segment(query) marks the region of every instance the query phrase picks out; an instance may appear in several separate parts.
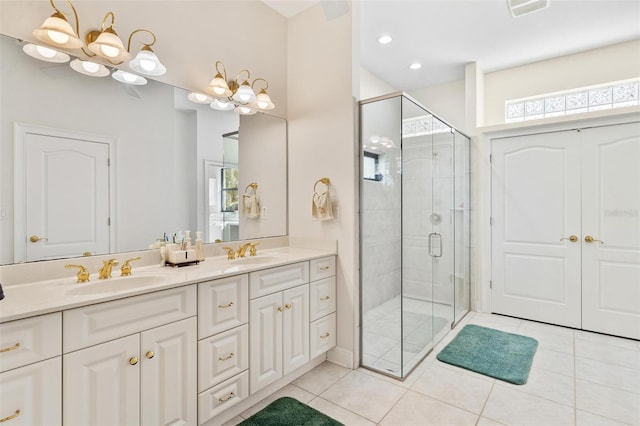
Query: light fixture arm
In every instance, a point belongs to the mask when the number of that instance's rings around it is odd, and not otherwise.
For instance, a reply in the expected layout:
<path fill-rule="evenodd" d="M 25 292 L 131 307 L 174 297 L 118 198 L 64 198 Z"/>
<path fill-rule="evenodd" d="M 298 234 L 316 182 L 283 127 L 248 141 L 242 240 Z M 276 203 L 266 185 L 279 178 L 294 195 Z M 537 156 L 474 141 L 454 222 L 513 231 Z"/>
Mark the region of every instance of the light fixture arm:
<path fill-rule="evenodd" d="M 101 32 L 103 32 L 106 30 L 105 25 L 106 22 L 108 17 L 111 17 L 111 23 L 108 28 L 111 28 L 111 31 L 113 31 L 112 27 L 115 23 L 115 16 L 113 12 L 110 11 L 106 13 L 102 21 L 101 26 Z"/>
<path fill-rule="evenodd" d="M 267 80 L 263 78 L 257 78 L 252 82 L 251 87 L 255 91 L 254 85 L 259 81 L 263 81 L 265 83 L 265 87 L 260 90 L 265 91 L 269 88 L 269 84 Z"/>
<path fill-rule="evenodd" d="M 227 79 L 226 69 L 224 65 L 221 61 L 216 61 L 215 67 L 218 74 L 220 74 L 223 78 L 226 83 Z M 222 70 L 219 69 L 219 66 L 223 67 L 222 68 Z"/>
<path fill-rule="evenodd" d="M 141 43 L 144 45 L 143 50 L 152 50 L 149 48 L 155 44 L 157 40 L 156 35 L 152 32 L 148 30 L 144 29 L 135 29 L 130 35 L 128 39 L 127 50 L 127 51 L 131 52 L 131 43 L 133 35 L 139 32 L 144 32 L 149 34 L 153 37 L 153 41 L 150 43 Z"/>
<path fill-rule="evenodd" d="M 243 83 L 240 83 L 240 77 L 244 71 L 247 75 L 246 79 L 244 79 L 243 84 L 246 80 L 247 84 L 250 78 L 250 74 L 249 70 L 245 69 L 244 69 L 240 71 L 239 72 L 236 77 L 235 81 L 240 85 Z"/>

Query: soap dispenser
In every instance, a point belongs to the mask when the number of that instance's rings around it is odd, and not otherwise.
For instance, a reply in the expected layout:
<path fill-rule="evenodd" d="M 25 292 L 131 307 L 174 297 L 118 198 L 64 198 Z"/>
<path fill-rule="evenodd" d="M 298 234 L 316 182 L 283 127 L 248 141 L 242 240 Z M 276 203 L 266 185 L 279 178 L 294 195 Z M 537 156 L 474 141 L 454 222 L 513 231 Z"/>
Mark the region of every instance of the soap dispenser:
<path fill-rule="evenodd" d="M 201 232 L 197 230 L 196 234 L 195 245 L 196 255 L 196 259 L 199 261 L 204 261 L 205 259 L 203 251 L 201 236 Z"/>

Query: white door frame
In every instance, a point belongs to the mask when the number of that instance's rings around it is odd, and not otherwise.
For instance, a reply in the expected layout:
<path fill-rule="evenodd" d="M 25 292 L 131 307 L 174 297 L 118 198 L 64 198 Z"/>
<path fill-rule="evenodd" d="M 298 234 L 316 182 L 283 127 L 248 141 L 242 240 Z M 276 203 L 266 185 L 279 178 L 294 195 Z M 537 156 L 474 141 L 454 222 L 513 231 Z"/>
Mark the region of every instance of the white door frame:
<path fill-rule="evenodd" d="M 539 120 L 545 122 L 522 122 L 503 126 L 499 129 L 487 131 L 472 139 L 472 145 L 476 145 L 477 151 L 475 169 L 477 174 L 475 190 L 475 197 L 477 208 L 475 213 L 477 226 L 471 232 L 477 232 L 476 245 L 476 253 L 477 265 L 475 273 L 475 295 L 472 305 L 475 311 L 482 312 L 491 312 L 491 291 L 490 287 L 492 263 L 491 254 L 492 247 L 491 240 L 491 227 L 490 223 L 492 198 L 491 189 L 492 172 L 490 160 L 492 139 L 533 134 L 580 129 L 627 123 L 640 120 L 640 113 L 636 111 L 628 112 L 621 112 L 613 110 L 582 114 L 582 118 L 570 117 L 563 117 L 547 120 Z"/>
<path fill-rule="evenodd" d="M 71 130 L 61 129 L 27 123 L 15 122 L 14 127 L 14 189 L 14 216 L 13 236 L 14 244 L 14 263 L 25 261 L 26 251 L 26 192 L 25 184 L 26 180 L 25 160 L 25 146 L 28 134 L 36 134 L 69 139 L 78 139 L 107 144 L 110 158 L 109 187 L 109 216 L 111 221 L 109 230 L 110 234 L 109 253 L 115 252 L 117 247 L 116 236 L 117 220 L 115 216 L 116 208 L 116 178 L 117 174 L 116 165 L 116 154 L 117 138 Z"/>

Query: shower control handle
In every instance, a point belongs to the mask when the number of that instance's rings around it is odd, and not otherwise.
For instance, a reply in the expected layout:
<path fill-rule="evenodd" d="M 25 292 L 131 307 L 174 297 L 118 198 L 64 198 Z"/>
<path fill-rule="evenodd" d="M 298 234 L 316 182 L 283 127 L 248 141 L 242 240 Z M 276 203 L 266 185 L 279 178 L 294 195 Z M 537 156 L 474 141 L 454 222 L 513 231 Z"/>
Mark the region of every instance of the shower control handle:
<path fill-rule="evenodd" d="M 433 257 L 437 258 L 442 257 L 442 238 L 441 234 L 434 232 L 433 232 L 429 234 L 428 243 L 428 247 L 430 256 Z M 437 236 L 437 253 L 438 254 L 434 253 L 434 246 L 433 241 Z"/>

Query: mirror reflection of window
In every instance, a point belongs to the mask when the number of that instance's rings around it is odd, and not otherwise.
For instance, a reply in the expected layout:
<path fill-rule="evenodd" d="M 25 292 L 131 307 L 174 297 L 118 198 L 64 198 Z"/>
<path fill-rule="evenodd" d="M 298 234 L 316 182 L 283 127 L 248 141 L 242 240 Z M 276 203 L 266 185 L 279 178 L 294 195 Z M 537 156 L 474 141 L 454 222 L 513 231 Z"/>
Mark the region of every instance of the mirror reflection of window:
<path fill-rule="evenodd" d="M 238 212 L 238 201 L 239 197 L 238 192 L 238 168 L 223 168 L 221 171 L 221 204 L 223 212 Z"/>

